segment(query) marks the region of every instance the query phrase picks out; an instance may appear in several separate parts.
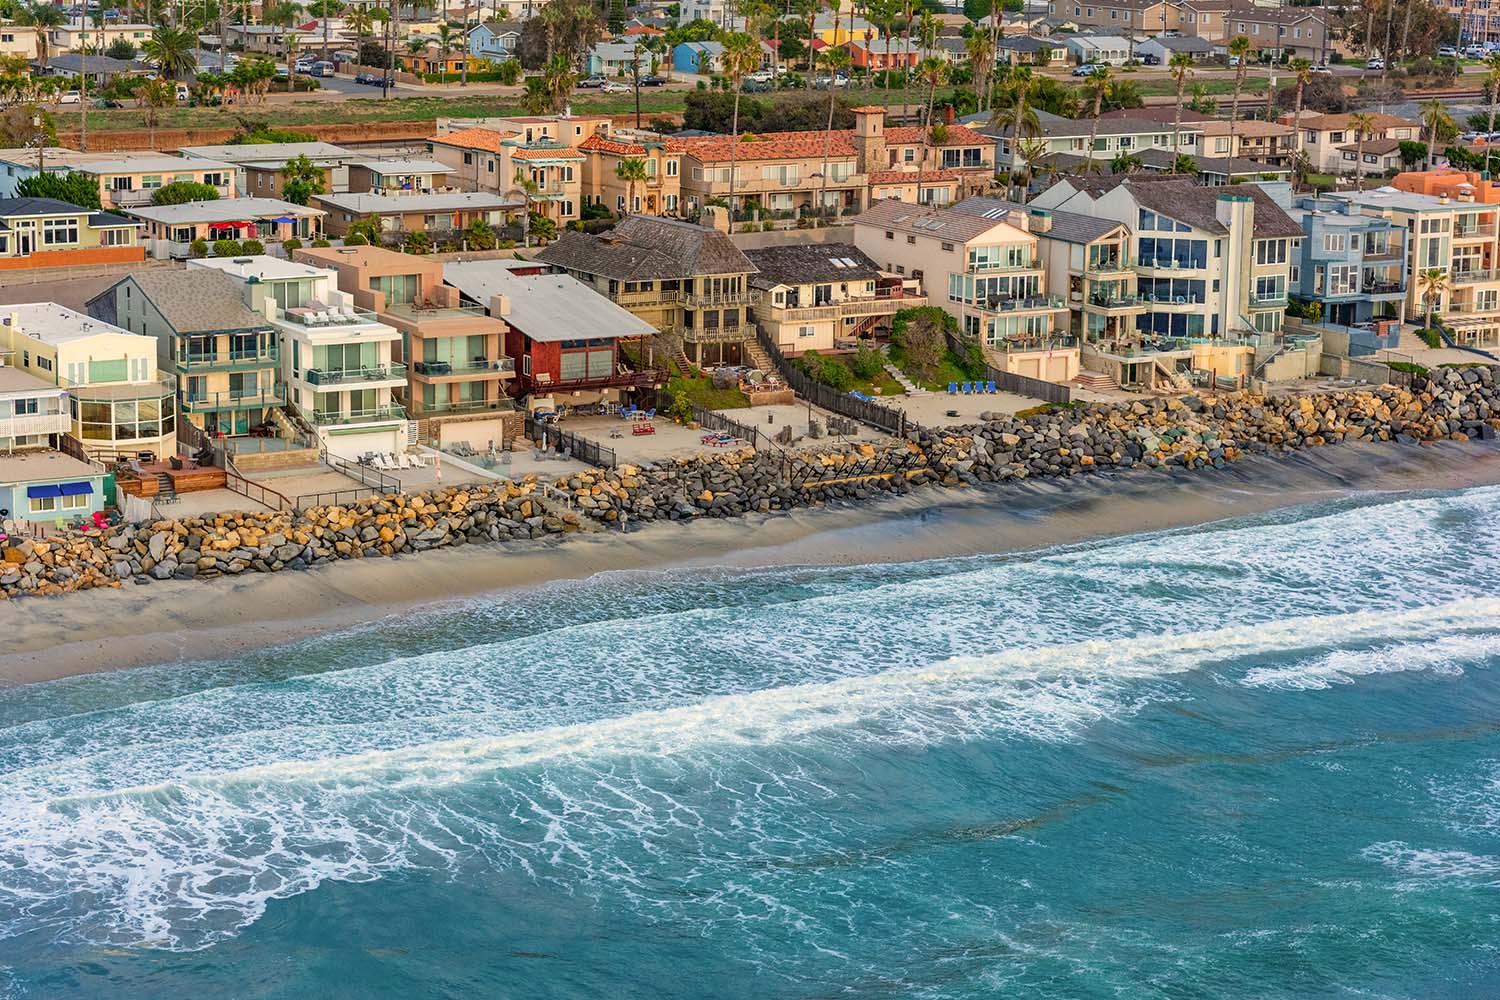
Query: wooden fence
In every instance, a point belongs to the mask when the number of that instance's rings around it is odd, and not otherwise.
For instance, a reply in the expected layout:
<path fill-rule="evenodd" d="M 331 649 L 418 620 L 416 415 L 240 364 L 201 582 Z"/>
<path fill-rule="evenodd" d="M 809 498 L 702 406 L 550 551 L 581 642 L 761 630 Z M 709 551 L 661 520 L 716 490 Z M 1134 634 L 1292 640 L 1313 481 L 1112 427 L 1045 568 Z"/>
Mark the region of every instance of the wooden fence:
<path fill-rule="evenodd" d="M 524 419 L 525 432 L 528 439 L 541 442 L 544 448 L 553 448 L 600 468 L 611 469 L 618 465 L 616 451 L 598 443 L 544 422 L 536 421 L 529 412 Z"/>
<path fill-rule="evenodd" d="M 911 425 L 903 411 L 897 408 L 859 399 L 817 381 L 793 366 L 764 331 L 758 331 L 759 342 L 771 358 L 780 375 L 797 394 L 817 406 L 898 436 L 905 436 Z"/>
<path fill-rule="evenodd" d="M 1049 402 L 1065 404 L 1071 402 L 1071 389 L 1066 385 L 999 370 L 984 362 L 984 380 L 993 381 L 1000 390 Z M 970 345 L 950 333 L 948 338 L 951 349 L 963 358 L 968 355 Z"/>

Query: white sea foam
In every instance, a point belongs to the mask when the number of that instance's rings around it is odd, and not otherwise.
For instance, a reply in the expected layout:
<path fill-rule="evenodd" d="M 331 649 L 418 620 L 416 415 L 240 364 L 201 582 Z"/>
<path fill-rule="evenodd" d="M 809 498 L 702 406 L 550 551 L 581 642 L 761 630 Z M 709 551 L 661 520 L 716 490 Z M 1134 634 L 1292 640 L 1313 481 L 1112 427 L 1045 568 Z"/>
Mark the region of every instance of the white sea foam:
<path fill-rule="evenodd" d="M 1466 880 L 1488 885 L 1500 885 L 1500 857 L 1474 854 L 1459 850 L 1442 850 L 1413 847 L 1403 842 L 1391 841 L 1371 845 L 1360 852 L 1364 858 L 1381 864 L 1414 881 L 1441 880 Z"/>
<path fill-rule="evenodd" d="M 1423 671 L 1446 676 L 1460 676 L 1466 667 L 1482 665 L 1500 656 L 1500 633 L 1482 632 L 1473 634 L 1449 635 L 1359 649 L 1338 649 L 1308 660 L 1284 666 L 1257 667 L 1246 672 L 1241 681 L 1245 686 L 1297 690 L 1323 690 L 1338 684 L 1353 684 L 1359 677 L 1394 673 Z M 1492 619 L 1470 623 L 1477 628 L 1500 628 L 1500 622 Z"/>

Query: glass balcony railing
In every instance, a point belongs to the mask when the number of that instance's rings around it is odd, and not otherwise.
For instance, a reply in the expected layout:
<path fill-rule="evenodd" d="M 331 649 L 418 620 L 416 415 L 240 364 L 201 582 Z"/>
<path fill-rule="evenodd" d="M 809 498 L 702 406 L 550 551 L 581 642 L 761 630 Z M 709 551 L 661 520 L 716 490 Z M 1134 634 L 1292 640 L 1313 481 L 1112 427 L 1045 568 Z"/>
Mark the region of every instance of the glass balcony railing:
<path fill-rule="evenodd" d="M 286 400 L 286 386 L 260 386 L 216 392 L 200 393 L 189 392 L 182 397 L 183 406 L 188 412 L 199 413 L 215 411 L 249 409 L 283 405 Z"/>
<path fill-rule="evenodd" d="M 405 380 L 407 376 L 406 365 L 391 364 L 384 366 L 329 370 L 307 369 L 304 373 L 305 381 L 314 386 L 327 386 L 363 382 Z"/>
<path fill-rule="evenodd" d="M 377 323 L 379 318 L 371 310 L 349 306 L 334 307 L 315 305 L 279 310 L 279 318 L 287 322 L 313 329 Z"/>
<path fill-rule="evenodd" d="M 470 361 L 420 361 L 412 363 L 412 370 L 415 374 L 430 377 L 439 377 L 455 375 L 468 375 L 501 372 L 515 372 L 514 358 L 502 358 L 493 360 L 477 359 Z"/>
<path fill-rule="evenodd" d="M 313 411 L 313 423 L 320 425 L 346 425 L 401 420 L 408 419 L 404 407 L 397 405 L 347 411 Z"/>
<path fill-rule="evenodd" d="M 419 401 L 414 404 L 413 409 L 423 415 L 433 415 L 467 413 L 491 410 L 498 411 L 511 411 L 515 409 L 515 402 L 507 396 L 496 400 L 466 400 L 431 402 Z"/>
<path fill-rule="evenodd" d="M 274 345 L 267 348 L 257 349 L 214 351 L 207 352 L 179 350 L 177 354 L 177 365 L 184 370 L 240 370 L 276 366 L 280 359 L 279 347 Z"/>

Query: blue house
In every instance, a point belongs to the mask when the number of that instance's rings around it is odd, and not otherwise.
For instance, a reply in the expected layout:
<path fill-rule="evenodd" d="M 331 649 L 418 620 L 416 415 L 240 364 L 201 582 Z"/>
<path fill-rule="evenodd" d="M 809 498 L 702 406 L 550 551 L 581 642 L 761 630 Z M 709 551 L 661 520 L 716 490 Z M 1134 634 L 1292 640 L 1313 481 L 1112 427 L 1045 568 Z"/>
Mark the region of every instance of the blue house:
<path fill-rule="evenodd" d="M 722 72 L 722 59 L 724 48 L 721 42 L 710 41 L 680 43 L 673 49 L 672 62 L 674 71 L 687 74 L 695 74 L 710 75 Z"/>
<path fill-rule="evenodd" d="M 643 50 L 639 50 L 634 42 L 625 43 L 599 42 L 591 49 L 587 62 L 587 68 L 590 75 L 614 78 L 631 75 L 639 54 L 640 64 L 640 71 L 644 76 L 650 69 L 650 55 Z"/>
<path fill-rule="evenodd" d="M 1292 259 L 1289 277 L 1289 294 L 1299 300 L 1322 304 L 1322 322 L 1351 327 L 1383 319 L 1398 320 L 1407 294 L 1407 230 L 1389 219 L 1362 213 L 1359 206 L 1346 199 L 1304 195 L 1286 207 L 1288 214 L 1301 226 L 1305 235 Z"/>
<path fill-rule="evenodd" d="M 521 23 L 512 21 L 508 22 L 488 19 L 471 29 L 468 36 L 468 53 L 473 58 L 484 58 L 498 64 L 515 57 L 521 35 Z"/>
<path fill-rule="evenodd" d="M 54 524 L 60 517 L 72 521 L 102 509 L 106 498 L 106 472 L 103 466 L 75 458 L 53 449 L 72 429 L 68 391 L 10 365 L 0 366 L 0 518 Z"/>

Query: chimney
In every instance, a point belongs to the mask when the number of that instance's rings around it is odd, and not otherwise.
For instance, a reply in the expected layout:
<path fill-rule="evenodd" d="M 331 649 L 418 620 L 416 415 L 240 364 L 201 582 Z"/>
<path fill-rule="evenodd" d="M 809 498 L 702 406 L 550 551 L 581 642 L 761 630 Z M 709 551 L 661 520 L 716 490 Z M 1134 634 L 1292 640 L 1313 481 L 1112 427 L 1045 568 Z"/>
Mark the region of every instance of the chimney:
<path fill-rule="evenodd" d="M 1439 202 L 1444 205 L 1448 204 L 1450 200 L 1449 196 L 1447 192 L 1444 192 L 1439 195 Z"/>
<path fill-rule="evenodd" d="M 511 307 L 510 301 L 508 296 L 504 294 L 493 294 L 489 303 L 489 313 L 492 318 L 505 318 L 510 315 Z"/>
<path fill-rule="evenodd" d="M 1034 208 L 1029 211 L 1030 218 L 1028 226 L 1024 227 L 1033 233 L 1045 233 L 1050 232 L 1052 225 L 1052 217 L 1051 212 L 1045 209 Z"/>
<path fill-rule="evenodd" d="M 705 205 L 702 210 L 701 224 L 727 235 L 731 230 L 727 210 L 721 206 Z"/>

